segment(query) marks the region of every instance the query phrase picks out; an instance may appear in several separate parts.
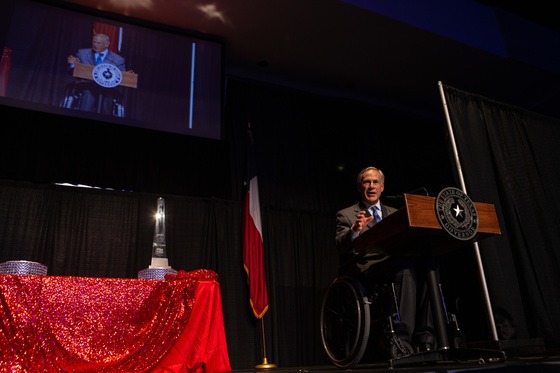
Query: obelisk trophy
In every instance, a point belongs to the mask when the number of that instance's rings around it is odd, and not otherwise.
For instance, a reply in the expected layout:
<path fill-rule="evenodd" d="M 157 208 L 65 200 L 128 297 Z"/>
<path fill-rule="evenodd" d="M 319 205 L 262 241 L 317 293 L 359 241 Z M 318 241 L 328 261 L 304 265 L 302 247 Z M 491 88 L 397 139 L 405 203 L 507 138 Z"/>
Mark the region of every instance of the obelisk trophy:
<path fill-rule="evenodd" d="M 157 208 L 155 218 L 155 226 L 152 245 L 151 265 L 149 267 L 139 271 L 138 278 L 143 279 L 149 279 L 164 280 L 166 274 L 173 274 L 177 273 L 168 263 L 166 244 L 165 217 L 165 200 L 160 196 L 157 201 Z"/>
<path fill-rule="evenodd" d="M 168 261 L 166 248 L 165 225 L 165 200 L 160 196 L 157 201 L 157 205 L 155 227 L 152 246 L 152 253 L 151 264 L 148 268 L 162 268 L 167 269 L 172 268 L 168 265 Z"/>

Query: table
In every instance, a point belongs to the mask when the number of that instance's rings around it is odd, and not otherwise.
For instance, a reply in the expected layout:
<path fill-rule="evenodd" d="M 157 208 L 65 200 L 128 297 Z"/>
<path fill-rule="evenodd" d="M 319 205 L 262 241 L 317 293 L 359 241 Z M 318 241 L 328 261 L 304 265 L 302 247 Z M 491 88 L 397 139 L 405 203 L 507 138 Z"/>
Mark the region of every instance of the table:
<path fill-rule="evenodd" d="M 150 280 L 56 276 L 0 275 L 0 372 L 231 372 L 224 327 L 220 288 L 215 272 L 203 269 L 190 272 L 181 271 L 173 275 L 167 275 L 165 280 Z"/>

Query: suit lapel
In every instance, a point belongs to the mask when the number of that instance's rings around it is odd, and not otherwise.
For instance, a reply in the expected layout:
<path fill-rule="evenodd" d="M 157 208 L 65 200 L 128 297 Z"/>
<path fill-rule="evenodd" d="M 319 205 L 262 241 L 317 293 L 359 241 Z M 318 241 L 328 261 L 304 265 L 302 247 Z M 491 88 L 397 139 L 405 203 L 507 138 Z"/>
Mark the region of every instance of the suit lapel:
<path fill-rule="evenodd" d="M 361 200 L 358 205 L 359 205 L 359 211 L 364 210 L 366 211 L 366 216 L 371 216 L 371 214 L 368 208 Z M 373 219 L 366 225 L 365 229 L 368 229 L 374 226 L 376 223 L 375 219 Z"/>
<path fill-rule="evenodd" d="M 95 53 L 92 49 L 89 55 L 90 61 L 88 62 L 94 66 L 96 65 L 96 58 Z"/>

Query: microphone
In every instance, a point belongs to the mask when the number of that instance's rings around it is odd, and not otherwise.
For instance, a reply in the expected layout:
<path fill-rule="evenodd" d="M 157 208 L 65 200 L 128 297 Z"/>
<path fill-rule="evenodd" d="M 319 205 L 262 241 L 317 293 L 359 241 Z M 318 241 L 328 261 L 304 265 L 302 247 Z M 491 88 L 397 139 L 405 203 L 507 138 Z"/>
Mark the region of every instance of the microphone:
<path fill-rule="evenodd" d="M 398 195 L 389 195 L 384 197 L 385 200 L 388 201 L 401 201 L 404 197 L 403 193 Z"/>
<path fill-rule="evenodd" d="M 420 195 L 429 196 L 429 194 L 426 188 L 424 187 L 420 187 L 415 189 L 412 191 L 406 193 L 409 194 L 415 194 Z"/>
<path fill-rule="evenodd" d="M 412 194 L 429 196 L 429 194 L 426 188 L 425 187 L 421 187 L 413 190 L 412 191 L 401 194 L 395 195 L 389 195 L 384 197 L 385 201 L 399 202 L 403 200 L 404 198 L 404 194 Z"/>

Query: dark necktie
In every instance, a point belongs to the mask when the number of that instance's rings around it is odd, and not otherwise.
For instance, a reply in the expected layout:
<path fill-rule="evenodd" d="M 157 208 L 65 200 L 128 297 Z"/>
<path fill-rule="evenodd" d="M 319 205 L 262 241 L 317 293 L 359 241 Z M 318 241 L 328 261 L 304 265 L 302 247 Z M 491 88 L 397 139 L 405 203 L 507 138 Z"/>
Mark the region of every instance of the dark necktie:
<path fill-rule="evenodd" d="M 103 54 L 101 53 L 97 53 L 96 64 L 98 65 L 102 63 L 103 61 L 103 57 L 102 59 Z"/>
<path fill-rule="evenodd" d="M 376 222 L 378 222 L 382 220 L 380 213 L 379 208 L 378 206 L 373 206 L 372 209 L 374 218 Z"/>

